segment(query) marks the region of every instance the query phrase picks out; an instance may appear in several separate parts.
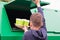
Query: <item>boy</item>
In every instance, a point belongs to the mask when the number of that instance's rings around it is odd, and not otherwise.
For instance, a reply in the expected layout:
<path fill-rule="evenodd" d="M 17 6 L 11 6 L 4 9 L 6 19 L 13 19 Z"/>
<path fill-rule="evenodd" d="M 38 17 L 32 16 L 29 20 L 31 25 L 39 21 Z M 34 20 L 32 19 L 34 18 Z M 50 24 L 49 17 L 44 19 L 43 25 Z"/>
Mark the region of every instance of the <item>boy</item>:
<path fill-rule="evenodd" d="M 27 28 L 25 27 L 23 29 L 25 32 L 23 40 L 47 40 L 47 31 L 45 26 L 45 19 L 44 19 L 44 16 L 41 7 L 40 7 L 40 0 L 35 0 L 35 2 L 34 3 L 37 5 L 38 12 L 41 12 L 39 14 L 40 15 L 40 18 L 43 18 L 43 19 L 40 19 L 37 17 L 38 13 L 37 14 L 32 14 L 35 15 L 35 16 L 34 15 L 32 20 L 32 16 L 30 17 L 30 28 L 31 30 L 27 30 Z M 39 24 L 38 23 L 35 23 L 35 26 L 34 26 L 34 23 L 32 22 L 31 21 L 33 21 L 33 20 L 37 22 L 40 21 L 40 23 Z M 36 16 L 36 18 L 38 18 L 38 19 L 34 20 L 34 18 Z M 16 26 L 19 26 L 19 25 L 16 25 Z M 43 16 L 43 17 L 42 16 Z M 42 23 L 43 22 L 43 23 Z M 40 25 L 39 24 L 40 24 Z M 36 26 L 36 27 L 35 26 Z"/>
<path fill-rule="evenodd" d="M 28 30 L 25 28 L 24 30 L 25 32 L 23 40 L 45 40 L 45 39 L 42 32 L 40 31 L 42 30 L 40 30 L 43 25 L 42 18 L 43 18 L 41 14 L 37 13 L 32 15 L 31 14 L 30 21 L 30 30 Z"/>

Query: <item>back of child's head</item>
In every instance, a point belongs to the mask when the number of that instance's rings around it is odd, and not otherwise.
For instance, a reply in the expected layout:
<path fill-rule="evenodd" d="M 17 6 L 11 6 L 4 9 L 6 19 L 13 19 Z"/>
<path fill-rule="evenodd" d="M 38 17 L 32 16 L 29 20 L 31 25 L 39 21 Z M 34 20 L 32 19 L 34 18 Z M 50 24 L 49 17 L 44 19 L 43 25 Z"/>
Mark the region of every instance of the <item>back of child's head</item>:
<path fill-rule="evenodd" d="M 42 18 L 43 18 L 41 14 L 42 13 L 34 13 L 36 14 L 32 14 L 30 18 L 31 23 L 32 21 L 33 26 L 37 27 L 41 26 L 42 22 Z"/>

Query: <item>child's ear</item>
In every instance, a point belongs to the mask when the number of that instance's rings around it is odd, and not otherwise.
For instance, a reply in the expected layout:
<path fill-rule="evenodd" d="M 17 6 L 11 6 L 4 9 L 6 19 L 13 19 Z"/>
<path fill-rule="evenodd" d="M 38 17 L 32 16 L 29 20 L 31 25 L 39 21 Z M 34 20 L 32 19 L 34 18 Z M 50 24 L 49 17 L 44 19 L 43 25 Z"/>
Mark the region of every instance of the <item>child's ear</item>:
<path fill-rule="evenodd" d="M 32 22 L 30 20 L 30 27 L 32 27 Z"/>
<path fill-rule="evenodd" d="M 41 22 L 41 26 L 43 26 L 43 22 Z"/>

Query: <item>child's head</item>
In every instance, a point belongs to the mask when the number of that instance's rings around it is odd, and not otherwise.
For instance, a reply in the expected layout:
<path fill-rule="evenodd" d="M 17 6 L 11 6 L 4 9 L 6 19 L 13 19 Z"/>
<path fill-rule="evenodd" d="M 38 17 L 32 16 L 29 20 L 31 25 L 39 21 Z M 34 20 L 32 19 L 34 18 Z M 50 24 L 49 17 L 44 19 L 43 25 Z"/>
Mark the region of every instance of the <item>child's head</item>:
<path fill-rule="evenodd" d="M 30 18 L 30 27 L 31 29 L 35 28 L 39 28 L 43 25 L 42 18 L 43 18 L 41 14 L 42 13 L 34 13 L 36 14 L 32 14 Z"/>

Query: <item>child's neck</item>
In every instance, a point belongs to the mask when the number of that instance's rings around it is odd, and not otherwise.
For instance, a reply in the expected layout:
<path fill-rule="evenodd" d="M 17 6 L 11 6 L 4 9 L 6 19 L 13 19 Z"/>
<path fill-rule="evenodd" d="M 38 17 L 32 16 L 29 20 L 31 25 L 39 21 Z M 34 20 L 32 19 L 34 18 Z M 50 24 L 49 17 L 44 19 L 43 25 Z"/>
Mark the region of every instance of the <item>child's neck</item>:
<path fill-rule="evenodd" d="M 33 30 L 37 30 L 36 31 L 40 30 L 40 27 L 33 27 L 32 31 Z"/>

